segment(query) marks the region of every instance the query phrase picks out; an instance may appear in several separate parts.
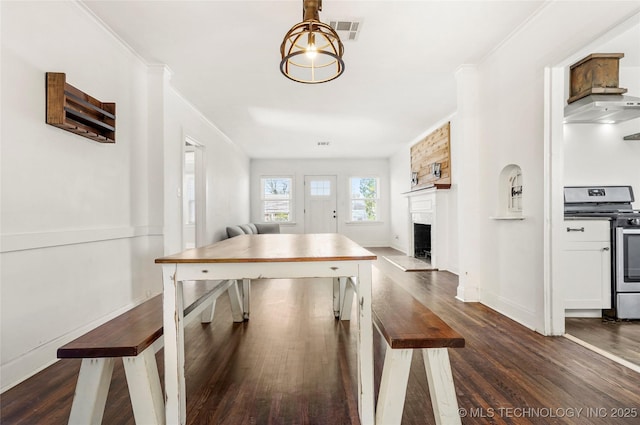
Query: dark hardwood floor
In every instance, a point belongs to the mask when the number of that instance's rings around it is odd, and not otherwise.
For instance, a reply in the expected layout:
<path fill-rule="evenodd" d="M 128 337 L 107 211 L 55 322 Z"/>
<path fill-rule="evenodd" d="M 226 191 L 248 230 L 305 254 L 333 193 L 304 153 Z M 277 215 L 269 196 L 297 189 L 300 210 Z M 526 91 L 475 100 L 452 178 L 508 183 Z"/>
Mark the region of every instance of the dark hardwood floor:
<path fill-rule="evenodd" d="M 640 320 L 627 321 L 623 320 L 618 321 L 608 320 L 604 320 L 600 318 L 565 318 L 565 327 L 566 333 L 571 335 L 594 346 L 630 362 L 640 366 Z"/>
<path fill-rule="evenodd" d="M 242 324 L 232 324 L 226 296 L 219 299 L 214 322 L 208 326 L 195 322 L 185 329 L 188 424 L 358 424 L 355 373 L 355 320 L 340 323 L 333 318 L 331 281 L 262 280 L 253 283 L 251 320 Z M 457 277 L 447 272 L 403 272 L 380 257 L 376 265 L 411 293 L 466 338 L 466 348 L 449 350 L 459 404 L 465 414 L 462 424 L 640 424 L 640 375 L 562 337 L 544 337 L 477 303 L 463 303 L 454 299 Z M 1 395 L 1 424 L 66 424 L 80 363 L 75 360 L 62 360 Z M 417 353 L 413 359 L 403 419 L 405 425 L 434 424 L 421 355 Z M 115 368 L 103 424 L 134 424 L 122 365 Z M 376 334 L 376 386 L 380 378 L 383 343 Z M 374 249 L 378 255 L 393 254 L 392 250 Z M 162 350 L 157 361 L 162 365 Z"/>

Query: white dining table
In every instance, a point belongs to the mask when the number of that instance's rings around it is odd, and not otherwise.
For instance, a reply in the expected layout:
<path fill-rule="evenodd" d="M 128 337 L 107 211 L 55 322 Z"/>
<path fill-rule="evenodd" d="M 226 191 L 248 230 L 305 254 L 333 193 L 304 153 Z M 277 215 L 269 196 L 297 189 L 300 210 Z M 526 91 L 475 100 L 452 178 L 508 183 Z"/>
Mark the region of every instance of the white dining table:
<path fill-rule="evenodd" d="M 177 254 L 156 259 L 155 262 L 162 265 L 164 299 L 163 303 L 165 390 L 165 424 L 186 424 L 186 408 L 183 306 L 183 282 L 199 280 L 234 280 L 232 294 L 236 294 L 240 306 L 249 304 L 240 298 L 249 296 L 248 291 L 239 289 L 237 282 L 241 280 L 272 278 L 334 278 L 334 309 L 338 316 L 342 307 L 338 305 L 344 298 L 344 282 L 350 282 L 357 301 L 358 315 L 357 360 L 358 408 L 361 425 L 374 424 L 373 332 L 371 302 L 372 263 L 378 257 L 344 236 L 337 234 L 258 234 L 237 236 L 206 246 L 187 250 Z M 343 314 L 341 318 L 348 320 L 350 315 Z M 337 282 L 343 282 L 340 292 Z"/>

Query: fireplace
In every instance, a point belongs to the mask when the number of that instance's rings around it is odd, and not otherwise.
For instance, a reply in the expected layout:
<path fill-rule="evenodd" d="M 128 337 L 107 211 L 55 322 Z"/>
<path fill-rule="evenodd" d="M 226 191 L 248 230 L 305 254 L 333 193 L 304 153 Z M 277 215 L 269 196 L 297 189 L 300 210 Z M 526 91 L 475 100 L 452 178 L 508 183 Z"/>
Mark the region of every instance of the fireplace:
<path fill-rule="evenodd" d="M 440 252 L 439 231 L 436 222 L 436 189 L 433 188 L 419 190 L 409 193 L 409 202 L 410 226 L 408 229 L 409 236 L 406 251 L 408 255 L 420 260 L 428 263 L 436 270 L 438 266 L 437 263 Z"/>
<path fill-rule="evenodd" d="M 419 259 L 423 259 L 427 261 L 431 261 L 431 225 L 429 224 L 413 223 L 414 257 Z"/>

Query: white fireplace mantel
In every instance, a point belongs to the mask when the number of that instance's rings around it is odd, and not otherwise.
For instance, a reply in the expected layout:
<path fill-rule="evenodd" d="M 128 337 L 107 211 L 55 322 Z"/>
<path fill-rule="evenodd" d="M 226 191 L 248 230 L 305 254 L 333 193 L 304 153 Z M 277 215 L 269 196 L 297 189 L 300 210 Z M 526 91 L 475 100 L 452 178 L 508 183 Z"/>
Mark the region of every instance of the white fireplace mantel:
<path fill-rule="evenodd" d="M 436 206 L 437 198 L 436 194 L 437 188 L 429 188 L 405 193 L 408 198 L 409 202 L 410 225 L 407 252 L 408 254 L 413 256 L 414 248 L 414 232 L 413 228 L 414 223 L 431 225 L 431 265 L 437 269 L 437 256 L 438 252 L 436 224 Z"/>
<path fill-rule="evenodd" d="M 455 269 L 455 263 L 451 262 L 451 254 L 450 250 L 456 247 L 450 240 L 452 231 L 449 227 L 453 225 L 450 217 L 451 213 L 450 209 L 451 187 L 447 185 L 447 187 L 434 187 L 424 188 L 403 193 L 408 200 L 408 238 L 407 254 L 413 256 L 414 249 L 414 223 L 431 225 L 431 264 L 434 268 L 448 270 Z"/>

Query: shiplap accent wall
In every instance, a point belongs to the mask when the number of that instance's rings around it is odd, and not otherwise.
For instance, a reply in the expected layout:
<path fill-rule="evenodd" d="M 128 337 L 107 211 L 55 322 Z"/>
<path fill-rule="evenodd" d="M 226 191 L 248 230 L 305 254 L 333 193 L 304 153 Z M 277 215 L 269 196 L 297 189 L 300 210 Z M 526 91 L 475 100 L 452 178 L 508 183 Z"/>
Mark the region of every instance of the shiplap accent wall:
<path fill-rule="evenodd" d="M 418 182 L 413 189 L 415 189 L 432 185 L 436 183 L 441 184 L 451 184 L 451 165 L 450 142 L 450 121 L 443 125 L 428 135 L 422 140 L 411 147 L 411 172 L 418 172 Z M 432 167 L 434 163 L 440 163 L 440 177 L 433 176 Z"/>

